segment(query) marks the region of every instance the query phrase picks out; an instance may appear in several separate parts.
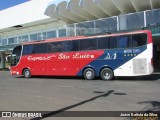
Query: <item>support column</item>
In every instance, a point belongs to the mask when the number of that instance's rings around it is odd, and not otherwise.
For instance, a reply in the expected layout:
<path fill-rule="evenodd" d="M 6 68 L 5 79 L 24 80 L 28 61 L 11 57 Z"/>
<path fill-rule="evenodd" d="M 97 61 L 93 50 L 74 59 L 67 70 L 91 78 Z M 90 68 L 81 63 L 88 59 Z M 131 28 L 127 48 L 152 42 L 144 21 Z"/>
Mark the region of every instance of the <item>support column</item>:
<path fill-rule="evenodd" d="M 5 52 L 0 52 L 1 60 L 1 68 L 4 69 L 5 67 Z"/>

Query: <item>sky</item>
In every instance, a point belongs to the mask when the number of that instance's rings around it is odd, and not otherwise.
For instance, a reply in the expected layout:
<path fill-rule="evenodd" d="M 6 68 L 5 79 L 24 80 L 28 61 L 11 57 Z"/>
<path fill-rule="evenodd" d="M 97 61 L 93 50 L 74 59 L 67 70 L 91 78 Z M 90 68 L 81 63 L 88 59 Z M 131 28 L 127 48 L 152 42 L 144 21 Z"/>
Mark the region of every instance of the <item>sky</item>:
<path fill-rule="evenodd" d="M 0 10 L 3 10 L 16 5 L 29 1 L 30 0 L 0 0 Z"/>

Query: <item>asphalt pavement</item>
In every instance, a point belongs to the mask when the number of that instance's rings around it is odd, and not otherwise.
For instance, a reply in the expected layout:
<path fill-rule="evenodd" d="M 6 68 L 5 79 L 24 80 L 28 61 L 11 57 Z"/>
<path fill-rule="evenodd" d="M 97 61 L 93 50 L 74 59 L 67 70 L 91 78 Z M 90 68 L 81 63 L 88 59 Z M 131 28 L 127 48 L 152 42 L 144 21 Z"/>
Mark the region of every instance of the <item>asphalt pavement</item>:
<path fill-rule="evenodd" d="M 75 119 L 79 120 L 83 119 L 92 120 L 102 119 L 106 120 L 110 119 L 113 120 L 124 119 L 128 118 L 114 118 L 100 117 L 102 118 L 92 117 L 85 118 L 79 117 L 75 118 L 63 117 L 59 118 L 55 117 L 51 117 L 49 116 L 56 115 L 56 111 L 137 111 L 160 110 L 160 74 L 156 73 L 150 76 L 140 77 L 123 77 L 117 78 L 112 81 L 103 81 L 98 79 L 90 81 L 91 80 L 84 80 L 83 78 L 71 77 L 46 77 L 38 76 L 28 79 L 21 77 L 16 77 L 10 75 L 9 71 L 0 71 L 0 111 L 49 111 L 51 112 L 47 115 L 51 118 L 44 117 L 43 119 L 50 119 L 75 120 Z M 29 119 L 27 118 L 20 118 L 23 119 Z"/>

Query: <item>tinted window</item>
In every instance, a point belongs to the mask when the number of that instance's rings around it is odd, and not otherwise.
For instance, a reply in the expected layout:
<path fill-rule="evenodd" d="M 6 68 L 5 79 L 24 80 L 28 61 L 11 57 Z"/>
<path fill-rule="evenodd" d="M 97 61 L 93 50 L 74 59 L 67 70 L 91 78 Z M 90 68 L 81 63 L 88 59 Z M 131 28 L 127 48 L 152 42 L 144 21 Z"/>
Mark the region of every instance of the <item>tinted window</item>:
<path fill-rule="evenodd" d="M 48 43 L 48 51 L 49 53 L 54 52 L 61 52 L 62 50 L 62 42 L 55 42 L 51 43 Z"/>
<path fill-rule="evenodd" d="M 93 50 L 97 49 L 97 39 L 86 39 L 84 40 L 80 40 L 79 43 L 79 50 Z"/>
<path fill-rule="evenodd" d="M 135 34 L 137 35 L 132 35 L 132 45 L 133 47 L 137 47 L 142 46 L 147 44 L 147 34 Z"/>
<path fill-rule="evenodd" d="M 72 41 L 66 41 L 62 42 L 62 47 L 63 51 L 72 51 L 73 47 L 73 45 Z"/>
<path fill-rule="evenodd" d="M 25 45 L 23 48 L 23 55 L 34 54 L 34 45 Z"/>
<path fill-rule="evenodd" d="M 23 54 L 21 55 L 27 55 L 28 51 L 28 46 L 23 46 Z"/>
<path fill-rule="evenodd" d="M 18 46 L 14 48 L 13 53 L 14 54 L 17 56 L 20 56 L 21 54 L 21 52 L 22 46 Z"/>
<path fill-rule="evenodd" d="M 109 49 L 109 37 L 102 37 L 104 38 L 100 38 L 96 39 L 98 40 L 98 49 Z"/>
<path fill-rule="evenodd" d="M 118 39 L 118 47 L 121 48 L 126 48 L 130 47 L 129 44 L 129 36 L 119 36 Z"/>
<path fill-rule="evenodd" d="M 35 53 L 47 53 L 47 44 L 45 43 L 43 44 L 35 44 L 35 48 L 33 49 L 35 49 Z"/>
<path fill-rule="evenodd" d="M 71 50 L 75 51 L 79 51 L 78 50 L 79 43 L 78 45 L 79 41 L 75 40 L 71 42 L 73 43 L 73 49 Z"/>
<path fill-rule="evenodd" d="M 110 48 L 112 49 L 113 48 L 117 48 L 117 37 L 110 37 Z"/>
<path fill-rule="evenodd" d="M 62 51 L 78 51 L 78 41 L 65 41 L 63 42 L 62 43 Z"/>
<path fill-rule="evenodd" d="M 19 62 L 21 54 L 22 46 L 18 46 L 14 48 L 12 57 L 11 58 L 11 66 L 13 66 L 17 65 L 18 61 Z"/>

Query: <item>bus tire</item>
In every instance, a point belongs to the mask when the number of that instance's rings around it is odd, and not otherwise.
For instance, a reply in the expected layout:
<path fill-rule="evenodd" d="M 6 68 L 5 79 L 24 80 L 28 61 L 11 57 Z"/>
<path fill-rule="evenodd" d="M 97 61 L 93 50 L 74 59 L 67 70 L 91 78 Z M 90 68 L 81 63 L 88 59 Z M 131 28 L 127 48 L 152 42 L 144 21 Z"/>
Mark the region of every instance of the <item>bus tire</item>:
<path fill-rule="evenodd" d="M 100 76 L 102 80 L 107 81 L 112 80 L 114 76 L 113 70 L 112 70 L 109 68 L 103 68 L 100 73 Z"/>
<path fill-rule="evenodd" d="M 87 80 L 93 80 L 95 78 L 96 74 L 94 70 L 95 69 L 90 68 L 86 68 L 83 73 L 83 77 Z"/>
<path fill-rule="evenodd" d="M 26 78 L 31 78 L 31 73 L 29 69 L 24 69 L 23 72 L 23 76 Z"/>

